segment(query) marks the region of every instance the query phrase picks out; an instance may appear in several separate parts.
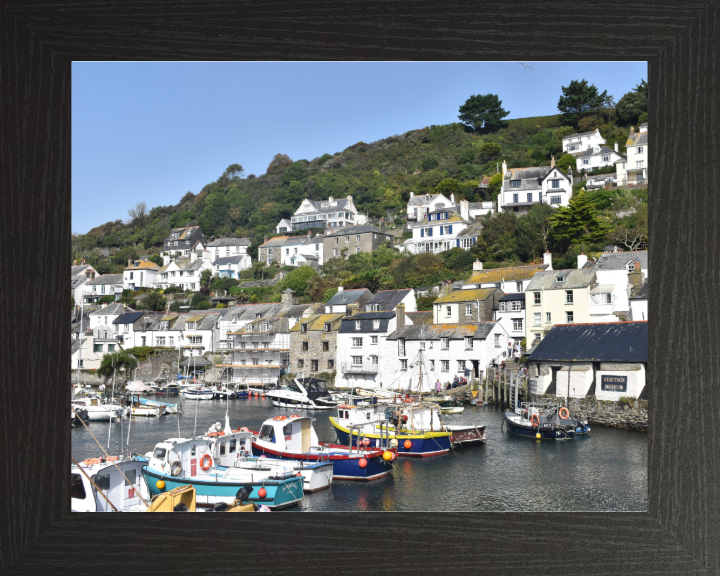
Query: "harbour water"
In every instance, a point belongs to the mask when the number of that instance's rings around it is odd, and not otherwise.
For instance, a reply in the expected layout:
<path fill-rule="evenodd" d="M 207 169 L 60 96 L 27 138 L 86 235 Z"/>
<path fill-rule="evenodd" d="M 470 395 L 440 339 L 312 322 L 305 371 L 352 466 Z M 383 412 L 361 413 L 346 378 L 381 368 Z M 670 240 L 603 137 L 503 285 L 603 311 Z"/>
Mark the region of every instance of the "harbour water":
<path fill-rule="evenodd" d="M 442 417 L 449 424 L 477 423 L 486 426 L 487 443 L 483 446 L 457 449 L 446 455 L 423 459 L 398 459 L 392 476 L 373 482 L 334 481 L 330 489 L 304 496 L 302 504 L 288 511 L 647 511 L 647 437 L 646 433 L 599 427 L 594 427 L 588 436 L 565 442 L 537 441 L 511 435 L 501 431 L 502 411 L 491 407 L 472 408 L 466 405 L 464 413 Z M 133 417 L 130 432 L 129 451 L 141 454 L 151 451 L 157 442 L 178 435 L 178 415 L 167 415 L 157 418 Z M 197 420 L 197 434 L 204 433 L 215 421 L 224 424 L 226 401 L 193 401 L 180 398 L 166 400 L 183 402 L 184 413 L 179 416 L 180 436 L 191 437 Z M 230 425 L 234 428 L 244 426 L 256 431 L 265 419 L 286 412 L 262 398 L 229 400 Z M 80 425 L 72 431 L 72 454 L 78 460 L 100 456 L 100 449 L 84 427 Z M 335 433 L 327 417 L 336 414 L 333 410 L 308 411 L 316 420 L 314 424 L 320 442 L 336 442 Z M 105 422 L 88 422 L 89 429 L 107 449 L 109 423 Z M 109 454 L 118 454 L 121 426 L 115 421 L 112 425 Z M 127 439 L 129 420 L 122 423 L 123 445 Z"/>

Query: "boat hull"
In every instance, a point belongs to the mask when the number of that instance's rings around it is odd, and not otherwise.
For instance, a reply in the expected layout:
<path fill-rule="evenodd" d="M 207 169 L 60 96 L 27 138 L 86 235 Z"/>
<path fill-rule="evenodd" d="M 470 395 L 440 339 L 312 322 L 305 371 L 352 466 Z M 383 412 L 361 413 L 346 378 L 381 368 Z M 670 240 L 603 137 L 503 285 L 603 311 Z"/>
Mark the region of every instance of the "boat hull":
<path fill-rule="evenodd" d="M 390 438 L 398 440 L 398 457 L 429 457 L 447 453 L 451 448 L 451 432 L 429 432 L 421 434 L 416 434 L 400 432 L 397 436 L 391 433 Z M 352 441 L 350 437 L 350 430 L 340 425 L 333 417 L 328 418 L 335 429 L 340 444 L 347 446 L 351 440 L 353 446 L 357 446 L 358 433 L 355 429 L 352 433 Z M 371 447 L 377 447 L 386 439 L 377 434 L 363 432 L 362 436 L 369 439 Z M 406 448 L 404 443 L 409 440 L 411 444 L 410 448 Z"/>
<path fill-rule="evenodd" d="M 453 446 L 461 446 L 466 447 L 468 446 L 484 444 L 488 438 L 485 435 L 485 426 L 446 426 L 452 434 L 452 438 L 451 438 Z"/>
<path fill-rule="evenodd" d="M 392 473 L 393 467 L 393 462 L 384 460 L 382 456 L 366 457 L 368 455 L 347 454 L 347 446 L 330 445 L 326 446 L 329 451 L 345 451 L 345 454 L 302 454 L 276 451 L 253 442 L 252 447 L 253 455 L 258 456 L 264 455 L 270 458 L 285 460 L 294 460 L 308 462 L 328 461 L 333 464 L 333 480 L 350 480 L 367 481 L 379 479 Z M 364 468 L 360 466 L 360 461 L 364 457 L 368 464 Z"/>
<path fill-rule="evenodd" d="M 180 477 L 174 477 L 146 467 L 143 471 L 151 497 L 190 484 L 196 491 L 196 507 L 211 507 L 221 503 L 229 504 L 235 501 L 235 497 L 239 489 L 245 486 L 251 486 L 253 490 L 246 500 L 254 503 L 263 504 L 274 510 L 285 508 L 298 504 L 302 500 L 304 478 L 297 476 L 281 480 L 267 480 L 252 482 L 245 481 L 225 482 L 219 482 Z M 262 487 L 266 490 L 266 498 L 261 498 L 258 493 Z M 157 484 L 161 480 L 166 483 L 163 489 L 158 488 Z"/>
<path fill-rule="evenodd" d="M 534 427 L 531 425 L 518 424 L 508 417 L 508 413 L 505 413 L 504 418 L 505 426 L 510 433 L 534 439 L 536 439 L 539 432 L 541 440 L 563 440 L 574 439 L 575 435 L 575 431 L 569 430 L 564 431 L 553 428 Z"/>
<path fill-rule="evenodd" d="M 320 410 L 336 408 L 336 405 L 321 405 L 317 404 L 312 401 L 307 402 L 303 402 L 285 399 L 272 398 L 272 405 L 277 407 L 299 409 L 305 409 Z"/>

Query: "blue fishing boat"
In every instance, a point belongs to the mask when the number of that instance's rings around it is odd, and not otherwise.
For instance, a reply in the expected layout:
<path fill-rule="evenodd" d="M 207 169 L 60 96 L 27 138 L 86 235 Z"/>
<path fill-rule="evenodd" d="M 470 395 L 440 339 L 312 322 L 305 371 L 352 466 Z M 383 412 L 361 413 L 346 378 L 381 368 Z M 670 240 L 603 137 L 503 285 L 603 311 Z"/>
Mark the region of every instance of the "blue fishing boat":
<path fill-rule="evenodd" d="M 385 444 L 381 446 L 368 447 L 361 442 L 359 447 L 348 444 L 344 446 L 319 442 L 312 423 L 316 419 L 306 416 L 292 415 L 288 416 L 282 415 L 266 420 L 258 433 L 254 433 L 252 443 L 253 454 L 276 459 L 321 463 L 327 461 L 334 465 L 333 478 L 343 480 L 375 480 L 389 475 L 393 469 L 393 464 L 398 450 L 390 445 L 388 434 L 384 434 Z"/>
<path fill-rule="evenodd" d="M 272 509 L 280 509 L 298 504 L 302 499 L 304 478 L 292 465 L 286 465 L 281 461 L 248 457 L 252 435 L 248 432 L 232 432 L 221 437 L 175 438 L 157 444 L 143 471 L 151 496 L 186 485 L 192 485 L 196 491 L 196 506 L 209 508 L 221 503 L 233 503 L 239 489 L 248 485 L 253 489 L 246 500 L 259 504 L 263 504 Z"/>
<path fill-rule="evenodd" d="M 524 402 L 512 412 L 505 412 L 502 426 L 505 426 L 510 433 L 530 438 L 550 440 L 569 440 L 575 438 L 577 426 L 576 420 L 570 417 L 568 408 L 559 404 L 550 402 L 545 403 L 539 402 Z"/>
<path fill-rule="evenodd" d="M 143 398 L 139 398 L 139 402 L 143 405 L 152 406 L 165 407 L 167 413 L 173 413 L 182 412 L 182 404 L 178 402 L 179 403 L 170 403 L 159 401 L 152 399 Z"/>

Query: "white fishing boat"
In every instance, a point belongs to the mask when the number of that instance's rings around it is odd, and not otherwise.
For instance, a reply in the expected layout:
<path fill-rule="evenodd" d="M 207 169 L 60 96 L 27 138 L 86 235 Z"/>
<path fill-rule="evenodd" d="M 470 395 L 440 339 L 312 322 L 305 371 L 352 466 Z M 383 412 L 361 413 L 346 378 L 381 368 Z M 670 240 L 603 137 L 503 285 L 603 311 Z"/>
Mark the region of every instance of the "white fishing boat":
<path fill-rule="evenodd" d="M 71 465 L 71 511 L 76 512 L 111 512 L 116 510 L 122 512 L 144 512 L 147 507 L 139 496 L 149 503 L 150 499 L 147 484 L 142 473 L 142 467 L 147 464 L 146 458 L 130 457 L 93 458 Z"/>
<path fill-rule="evenodd" d="M 303 409 L 332 409 L 336 407 L 338 403 L 329 393 L 325 381 L 315 378 L 294 378 L 293 381 L 279 389 L 267 390 L 264 395 L 271 399 L 273 405 L 279 407 Z"/>
<path fill-rule="evenodd" d="M 140 400 L 139 394 L 129 393 L 120 401 L 122 405 L 128 409 L 132 416 L 158 417 L 167 413 L 167 406 L 161 404 L 157 405 L 143 404 Z"/>
<path fill-rule="evenodd" d="M 113 403 L 103 403 L 102 399 L 98 393 L 89 393 L 88 395 L 72 401 L 72 407 L 76 409 L 82 409 L 86 411 L 88 420 L 93 421 L 107 420 L 121 418 L 127 414 L 127 409 L 120 405 Z"/>
<path fill-rule="evenodd" d="M 193 400 L 212 400 L 214 397 L 214 391 L 210 389 L 195 385 L 195 386 L 184 389 L 182 393 L 186 399 Z"/>

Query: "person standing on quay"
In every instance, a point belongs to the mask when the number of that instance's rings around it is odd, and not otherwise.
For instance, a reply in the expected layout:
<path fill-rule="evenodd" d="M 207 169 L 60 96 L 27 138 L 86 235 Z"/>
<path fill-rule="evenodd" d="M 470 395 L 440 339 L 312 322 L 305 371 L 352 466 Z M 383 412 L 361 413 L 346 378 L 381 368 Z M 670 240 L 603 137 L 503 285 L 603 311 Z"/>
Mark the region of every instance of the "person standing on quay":
<path fill-rule="evenodd" d="M 510 340 L 508 343 L 508 350 L 507 355 L 508 361 L 511 357 L 512 359 L 512 352 L 513 350 L 512 343 Z"/>
<path fill-rule="evenodd" d="M 514 357 L 517 364 L 519 364 L 520 352 L 520 347 L 518 343 L 515 344 L 514 353 Z"/>

